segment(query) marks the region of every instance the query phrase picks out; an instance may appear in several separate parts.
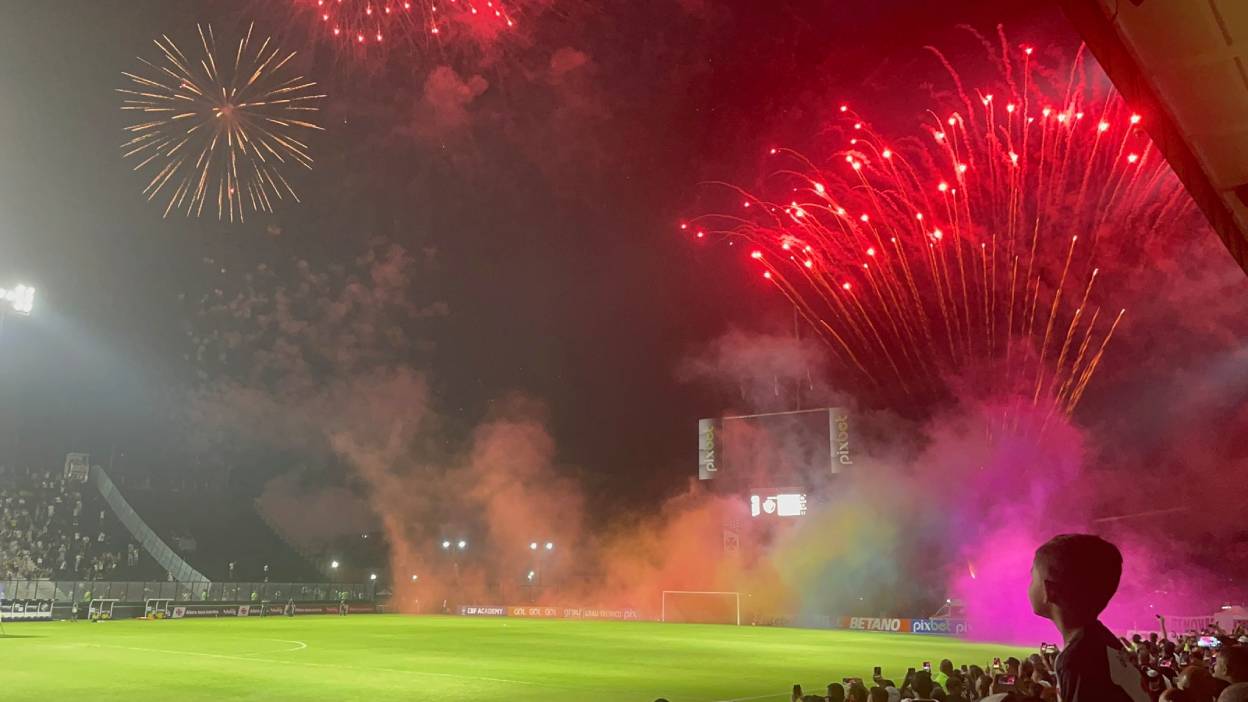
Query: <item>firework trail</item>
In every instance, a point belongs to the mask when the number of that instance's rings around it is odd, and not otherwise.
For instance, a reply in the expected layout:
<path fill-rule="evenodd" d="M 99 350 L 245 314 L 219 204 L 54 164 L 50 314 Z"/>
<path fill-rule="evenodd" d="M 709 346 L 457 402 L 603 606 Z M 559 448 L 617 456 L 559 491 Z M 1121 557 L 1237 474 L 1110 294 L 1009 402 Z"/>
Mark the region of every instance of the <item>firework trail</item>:
<path fill-rule="evenodd" d="M 149 70 L 146 75 L 123 72 L 133 86 L 119 90 L 124 96 L 122 110 L 135 112 L 140 120 L 124 128 L 132 137 L 122 146 L 124 158 L 139 160 L 133 170 L 155 170 L 143 192 L 151 200 L 167 196 L 164 216 L 175 210 L 197 217 L 215 202 L 218 218 L 243 222 L 246 210 L 272 212 L 276 201 L 299 198 L 281 170 L 292 164 L 311 169 L 313 161 L 302 133 L 322 129 L 311 121 L 324 95 L 312 93 L 315 83 L 289 71 L 295 52 L 283 53 L 269 38 L 255 39 L 251 27 L 236 45 L 219 48 L 211 26 L 198 28 L 201 55 L 192 60 L 166 35 L 154 41 L 162 56 L 156 63 L 139 59 Z"/>
<path fill-rule="evenodd" d="M 1139 242 L 1179 220 L 1190 204 L 1178 181 L 1140 127 L 1141 120 L 1116 93 L 1087 78 L 1082 51 L 1052 88 L 1034 63 L 1030 46 L 1010 49 L 1003 38 L 993 61 L 1002 79 L 990 89 L 969 91 L 952 65 L 933 49 L 954 84 L 950 104 L 929 109 L 919 135 L 890 141 L 847 105 L 839 106 L 845 140 L 829 164 L 817 165 L 785 149 L 771 149 L 772 158 L 787 159 L 770 181 L 776 188 L 761 196 L 737 189 L 739 214 L 714 216 L 680 226 L 699 238 L 715 235 L 748 242 L 745 251 L 850 369 L 861 375 L 879 396 L 909 403 L 948 396 L 953 377 L 992 398 L 1005 393 L 1070 414 L 1082 397 L 1126 311 L 1104 302 L 1100 267 L 1114 257 L 1109 249 Z"/>
<path fill-rule="evenodd" d="M 328 41 L 357 50 L 365 50 L 424 43 L 433 40 L 445 39 L 457 29 L 494 34 L 515 28 L 516 20 L 509 6 L 500 0 L 276 0 L 288 4 L 297 14 L 306 16 L 313 24 L 317 35 Z"/>

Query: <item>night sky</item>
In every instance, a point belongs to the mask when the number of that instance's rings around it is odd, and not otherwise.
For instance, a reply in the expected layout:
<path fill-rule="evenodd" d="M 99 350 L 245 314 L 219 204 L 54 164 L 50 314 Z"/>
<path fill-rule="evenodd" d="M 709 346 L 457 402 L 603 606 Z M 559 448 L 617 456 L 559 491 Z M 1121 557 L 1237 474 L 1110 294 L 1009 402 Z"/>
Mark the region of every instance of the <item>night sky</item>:
<path fill-rule="evenodd" d="M 963 21 L 987 30 L 1003 21 L 1016 37 L 1068 46 L 1078 42 L 1056 10 L 1005 11 L 998 3 L 656 1 L 592 7 L 552 0 L 512 37 L 483 48 L 428 48 L 359 61 L 310 40 L 278 0 L 241 3 L 127 0 L 28 3 L 6 0 L 0 50 L 0 281 L 26 279 L 39 287 L 39 316 L 5 328 L 6 359 L 20 397 L 24 449 L 54 462 L 67 450 L 124 451 L 134 465 L 170 462 L 179 454 L 153 436 L 187 378 L 184 300 L 214 286 L 209 259 L 242 264 L 303 258 L 325 261 L 356 256 L 368 237 L 384 236 L 413 250 L 436 249 L 437 265 L 421 288 L 451 311 L 422 329 L 434 351 L 412 361 L 427 369 L 450 436 L 474 426 L 496 400 L 518 391 L 545 404 L 561 462 L 580 474 L 593 494 L 603 489 L 642 502 L 679 488 L 695 471 L 695 420 L 741 403 L 729 393 L 678 380 L 677 367 L 730 328 L 784 332 L 792 315 L 729 250 L 694 245 L 675 228 L 680 219 L 700 213 L 708 180 L 750 181 L 766 148 L 775 143 L 815 149 L 826 105 L 847 98 L 913 123 L 914 107 L 882 86 L 896 86 L 918 63 L 931 67 L 922 45 L 949 41 Z M 308 54 L 306 71 L 330 93 L 314 172 L 297 180 L 305 202 L 235 225 L 170 216 L 140 195 L 143 182 L 119 156 L 124 120 L 115 89 L 160 32 L 189 39 L 198 20 L 236 28 L 247 18 Z M 484 80 L 458 111 L 422 114 L 421 87 L 440 66 L 469 86 L 473 75 Z M 558 78 L 554 67 L 571 56 L 577 68 Z"/>

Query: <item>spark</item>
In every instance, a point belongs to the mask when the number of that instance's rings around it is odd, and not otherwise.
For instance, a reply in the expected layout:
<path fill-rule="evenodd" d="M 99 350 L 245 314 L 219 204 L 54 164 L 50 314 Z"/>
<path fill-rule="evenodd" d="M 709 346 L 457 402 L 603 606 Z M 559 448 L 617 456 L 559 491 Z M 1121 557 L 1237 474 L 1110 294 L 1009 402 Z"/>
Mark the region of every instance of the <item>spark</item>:
<path fill-rule="evenodd" d="M 278 201 L 300 199 L 282 171 L 293 166 L 311 169 L 313 162 L 305 134 L 323 129 L 313 122 L 324 95 L 315 93 L 316 83 L 294 73 L 292 63 L 296 52 L 284 52 L 269 38 L 254 37 L 252 26 L 235 44 L 228 43 L 219 48 L 211 25 L 198 27 L 197 58 L 191 59 L 166 34 L 153 41 L 161 54 L 154 62 L 139 58 L 146 70 L 141 73 L 122 72 L 131 85 L 117 90 L 124 96 L 122 110 L 133 113 L 136 121 L 125 128 L 131 138 L 122 145 L 123 157 L 137 161 L 133 170 L 155 172 L 142 192 L 151 200 L 166 197 L 165 216 L 174 211 L 199 217 L 205 208 L 215 208 L 219 219 L 243 221 L 247 211 L 272 213 Z"/>
<path fill-rule="evenodd" d="M 442 5 L 431 2 L 398 2 L 394 0 L 279 0 L 297 15 L 306 14 L 312 18 L 310 25 L 318 35 L 340 43 L 344 35 L 353 39 L 342 45 L 356 52 L 385 49 L 392 45 L 400 46 L 424 44 L 431 40 L 441 40 L 456 33 L 488 38 L 515 27 L 517 8 L 524 0 L 503 4 L 493 1 L 484 3 L 489 11 L 482 12 L 477 3 L 470 0 L 451 0 Z"/>
<path fill-rule="evenodd" d="M 1067 69 L 1043 68 L 1045 75 L 1069 75 L 1066 86 L 1035 80 L 1030 47 L 1020 47 L 1007 59 L 1012 67 L 976 101 L 959 90 L 945 92 L 948 103 L 931 106 L 921 128 L 933 139 L 891 138 L 889 148 L 851 112 L 840 128 L 853 137 L 852 150 L 823 165 L 794 154 L 794 167 L 779 169 L 765 187 L 786 194 L 780 206 L 765 192 L 748 198 L 757 205 L 746 219 L 733 218 L 723 230 L 752 242 L 751 257 L 768 260 L 767 276 L 834 352 L 838 360 L 888 401 L 905 402 L 944 397 L 973 377 L 976 389 L 996 398 L 1000 393 L 1066 414 L 1074 411 L 1103 363 L 1126 311 L 1103 312 L 1113 293 L 1104 265 L 1115 258 L 1099 251 L 1174 228 L 1191 210 L 1191 202 L 1162 158 L 1144 159 L 1150 146 L 1140 143 L 1139 118 L 1105 80 L 1090 80 L 1081 53 Z M 1000 97 L 1010 118 L 994 120 L 992 104 Z M 892 161 L 875 165 L 864 155 L 874 153 Z M 964 81 L 949 67 L 955 86 Z M 842 159 L 855 170 L 837 167 Z M 799 202 L 800 192 L 814 201 Z"/>

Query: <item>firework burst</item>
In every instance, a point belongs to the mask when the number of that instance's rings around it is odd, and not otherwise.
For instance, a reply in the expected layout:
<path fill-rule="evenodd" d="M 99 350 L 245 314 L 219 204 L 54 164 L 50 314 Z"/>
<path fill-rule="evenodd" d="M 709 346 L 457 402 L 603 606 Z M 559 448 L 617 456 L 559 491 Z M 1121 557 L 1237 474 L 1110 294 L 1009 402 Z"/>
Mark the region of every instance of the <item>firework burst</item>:
<path fill-rule="evenodd" d="M 445 38 L 457 28 L 492 35 L 515 27 L 516 21 L 509 7 L 501 0 L 444 0 L 437 2 L 426 0 L 276 0 L 290 4 L 298 14 L 310 16 L 318 35 L 329 41 L 358 51 L 423 42 Z"/>
<path fill-rule="evenodd" d="M 713 216 L 681 226 L 698 238 L 717 235 L 740 242 L 763 276 L 791 301 L 845 364 L 884 397 L 910 403 L 948 394 L 954 377 L 994 396 L 1007 392 L 1070 414 L 1084 393 L 1126 311 L 1110 304 L 1099 283 L 1109 250 L 1144 242 L 1150 233 L 1174 226 L 1191 204 L 1176 178 L 1141 129 L 1141 118 L 1101 81 L 1088 79 L 1081 51 L 1056 87 L 1041 87 L 1030 47 L 1009 48 L 1002 37 L 1001 53 L 993 57 L 1002 79 L 993 88 L 970 91 L 948 61 L 936 52 L 952 79 L 951 104 L 929 110 L 920 134 L 893 141 L 876 131 L 848 105 L 839 106 L 843 140 L 828 163 L 819 166 L 786 149 L 771 149 L 772 157 L 787 161 L 769 182 L 775 188 L 760 196 L 735 188 L 738 214 Z"/>
<path fill-rule="evenodd" d="M 165 216 L 177 210 L 194 217 L 215 206 L 219 219 L 243 221 L 247 210 L 272 213 L 277 201 L 299 198 L 282 171 L 292 165 L 311 168 L 313 161 L 303 134 L 320 129 L 312 120 L 324 95 L 314 93 L 315 83 L 291 72 L 289 68 L 295 52 L 283 53 L 269 38 L 255 39 L 252 28 L 236 43 L 221 51 L 211 26 L 198 28 L 201 55 L 192 60 L 166 35 L 154 41 L 162 56 L 155 63 L 139 58 L 148 70 L 145 75 L 122 72 L 132 85 L 118 90 L 124 95 L 122 110 L 134 112 L 140 120 L 124 128 L 131 137 L 122 147 L 124 158 L 139 160 L 133 170 L 155 172 L 143 191 L 149 200 L 166 199 Z"/>

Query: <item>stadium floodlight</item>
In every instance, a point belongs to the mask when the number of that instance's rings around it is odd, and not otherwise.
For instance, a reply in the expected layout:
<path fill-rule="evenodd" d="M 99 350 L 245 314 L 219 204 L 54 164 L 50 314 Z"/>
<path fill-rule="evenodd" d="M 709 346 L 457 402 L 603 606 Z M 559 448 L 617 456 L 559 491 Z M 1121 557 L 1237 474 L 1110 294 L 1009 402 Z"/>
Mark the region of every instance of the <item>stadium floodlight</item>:
<path fill-rule="evenodd" d="M 18 315 L 23 316 L 28 316 L 32 313 L 36 288 L 22 284 L 10 289 L 0 288 L 0 302 L 6 303 L 0 310 L 8 308 Z"/>
<path fill-rule="evenodd" d="M 537 542 L 531 542 L 529 546 L 531 550 L 537 550 L 538 546 Z"/>
<path fill-rule="evenodd" d="M 451 547 L 451 542 L 448 540 L 444 540 L 441 545 L 441 546 L 443 550 L 447 550 Z"/>
<path fill-rule="evenodd" d="M 414 582 L 418 581 L 418 575 L 414 574 L 411 577 L 411 581 Z"/>
<path fill-rule="evenodd" d="M 545 543 L 545 549 L 548 551 L 552 550 L 554 546 L 553 543 L 549 541 Z"/>
<path fill-rule="evenodd" d="M 336 560 L 332 560 L 330 566 L 333 569 L 337 569 L 339 566 L 339 562 Z"/>
<path fill-rule="evenodd" d="M 462 539 L 458 541 L 457 546 L 459 550 L 464 550 L 467 546 L 467 541 Z"/>
<path fill-rule="evenodd" d="M 369 579 L 374 582 L 377 578 L 377 574 L 375 573 L 370 573 Z"/>
<path fill-rule="evenodd" d="M 530 571 L 528 572 L 527 577 L 529 581 L 533 581 L 536 575 L 535 571 Z"/>

